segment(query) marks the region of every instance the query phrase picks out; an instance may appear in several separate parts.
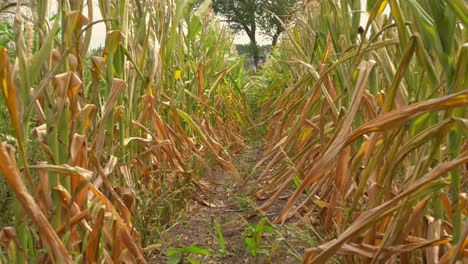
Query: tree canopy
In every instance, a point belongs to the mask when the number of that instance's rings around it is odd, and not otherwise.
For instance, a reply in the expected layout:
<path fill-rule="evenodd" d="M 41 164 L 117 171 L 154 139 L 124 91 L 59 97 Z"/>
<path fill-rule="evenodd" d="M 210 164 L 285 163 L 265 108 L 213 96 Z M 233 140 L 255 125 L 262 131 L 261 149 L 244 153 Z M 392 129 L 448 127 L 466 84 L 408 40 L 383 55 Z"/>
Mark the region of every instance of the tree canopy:
<path fill-rule="evenodd" d="M 237 33 L 244 31 L 247 35 L 249 37 L 252 48 L 252 54 L 256 67 L 258 66 L 259 56 L 258 46 L 256 37 L 257 33 L 261 33 L 272 38 L 272 46 L 276 45 L 279 36 L 284 30 L 283 23 L 278 20 L 278 18 L 284 22 L 288 21 L 292 16 L 294 4 L 298 1 L 296 0 L 213 0 L 213 8 L 216 13 L 224 18 L 230 29 Z"/>

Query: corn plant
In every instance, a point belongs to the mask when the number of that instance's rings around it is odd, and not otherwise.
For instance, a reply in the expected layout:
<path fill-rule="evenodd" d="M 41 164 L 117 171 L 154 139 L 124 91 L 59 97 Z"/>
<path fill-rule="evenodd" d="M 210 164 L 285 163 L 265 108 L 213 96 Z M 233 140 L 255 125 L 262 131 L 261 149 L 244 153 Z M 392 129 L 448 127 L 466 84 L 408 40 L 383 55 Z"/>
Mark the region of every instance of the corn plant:
<path fill-rule="evenodd" d="M 289 25 L 281 43 L 265 66 L 262 74 L 256 78 L 258 84 L 251 94 L 258 105 L 259 121 L 267 124 L 263 157 L 254 169 L 264 166 L 252 189 L 259 197 L 268 198 L 261 208 L 266 209 L 278 201 L 279 197 L 291 192 L 289 199 L 276 221 L 282 223 L 296 215 L 302 223 L 312 224 L 315 217 L 320 220 L 322 232 L 329 234 L 319 247 L 305 250 L 304 263 L 324 263 L 337 254 L 348 263 L 373 263 L 399 260 L 403 263 L 449 263 L 466 256 L 466 221 L 467 129 L 466 109 L 468 104 L 466 21 L 467 4 L 463 1 L 389 0 L 368 1 L 369 18 L 365 27 L 359 27 L 359 1 L 305 1 L 294 25 Z M 385 8 L 389 8 L 389 15 L 384 14 Z"/>
<path fill-rule="evenodd" d="M 144 254 L 155 238 L 145 232 L 155 216 L 162 225 L 170 221 L 191 197 L 196 197 L 200 203 L 206 202 L 199 195 L 192 195 L 205 189 L 200 180 L 202 174 L 208 173 L 213 160 L 233 176 L 240 183 L 244 182 L 230 160 L 230 153 L 240 151 L 244 146 L 241 129 L 251 124 L 244 89 L 246 81 L 241 60 L 231 48 L 232 36 L 222 29 L 210 10 L 210 1 L 205 1 L 197 8 L 194 1 L 181 0 L 125 1 L 98 1 L 98 11 L 92 1 L 40 0 L 23 5 L 18 0 L 13 28 L 16 55 L 12 66 L 7 48 L 0 47 L 0 85 L 16 144 L 0 143 L 0 172 L 16 195 L 15 227 L 3 228 L 0 237 L 5 242 L 6 258 L 10 262 L 25 263 L 32 262 L 104 262 L 145 263 Z M 87 57 L 95 23 L 104 23 L 106 27 L 106 40 L 102 53 Z M 31 149 L 42 150 L 44 159 L 31 159 Z M 152 212 L 138 213 L 145 208 L 159 208 L 159 215 Z M 101 12 L 103 20 L 93 21 L 95 12 Z M 52 4 L 56 6 L 56 14 L 51 14 Z"/>

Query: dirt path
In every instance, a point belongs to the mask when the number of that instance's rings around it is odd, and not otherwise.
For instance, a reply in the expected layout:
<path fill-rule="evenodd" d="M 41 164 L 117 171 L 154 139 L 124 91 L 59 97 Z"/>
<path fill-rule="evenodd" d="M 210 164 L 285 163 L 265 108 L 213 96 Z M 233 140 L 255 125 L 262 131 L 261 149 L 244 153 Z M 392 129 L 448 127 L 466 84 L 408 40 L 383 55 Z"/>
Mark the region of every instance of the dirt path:
<path fill-rule="evenodd" d="M 293 237 L 297 237 L 297 233 L 289 232 L 287 225 L 281 228 L 270 228 L 267 223 L 272 219 L 274 211 L 262 216 L 257 209 L 259 202 L 244 193 L 228 174 L 219 169 L 214 172 L 217 182 L 209 185 L 211 190 L 203 197 L 211 206 L 202 205 L 196 201 L 191 201 L 183 217 L 165 233 L 166 240 L 160 249 L 160 253 L 151 257 L 148 263 L 280 263 L 284 264 L 291 263 L 300 263 L 298 259 L 293 257 L 293 251 L 288 247 L 288 243 L 295 243 L 295 248 L 300 248 L 300 239 L 291 239 L 291 233 L 294 233 Z M 260 148 L 254 144 L 249 148 L 234 158 L 235 164 L 244 177 L 248 175 L 260 156 Z M 276 208 L 272 208 L 273 211 L 281 208 L 281 204 Z M 252 243 L 250 247 L 246 246 L 248 242 Z M 302 254 L 302 252 L 296 252 L 296 256 Z"/>

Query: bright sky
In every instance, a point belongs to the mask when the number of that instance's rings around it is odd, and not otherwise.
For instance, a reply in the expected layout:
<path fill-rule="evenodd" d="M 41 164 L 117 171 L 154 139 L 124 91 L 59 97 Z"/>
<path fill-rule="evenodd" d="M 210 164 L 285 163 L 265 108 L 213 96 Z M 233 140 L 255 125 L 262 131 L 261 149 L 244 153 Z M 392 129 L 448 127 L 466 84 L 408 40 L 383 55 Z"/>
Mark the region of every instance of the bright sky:
<path fill-rule="evenodd" d="M 103 46 L 105 41 L 105 27 L 104 23 L 99 23 L 93 26 L 93 32 L 91 42 L 91 47 L 96 47 Z M 239 34 L 235 36 L 234 43 L 237 44 L 249 44 L 249 39 L 245 33 L 243 34 Z M 96 21 L 102 19 L 101 15 L 98 8 L 98 0 L 93 0 L 93 10 L 94 16 L 93 20 Z M 260 45 L 270 44 L 271 40 L 260 35 L 258 37 L 258 41 Z M 361 18 L 361 25 L 365 25 L 368 18 L 368 14 L 364 11 Z M 361 6 L 363 10 L 365 10 L 367 0 L 361 0 Z M 389 12 L 387 9 L 385 13 Z M 87 12 L 85 9 L 85 14 Z"/>
<path fill-rule="evenodd" d="M 106 35 L 105 33 L 106 31 L 104 22 L 100 23 L 98 23 L 93 26 L 93 30 L 92 35 L 90 46 L 95 47 L 104 46 Z M 98 0 L 93 0 L 93 21 L 101 20 L 102 18 L 99 8 L 98 4 Z M 87 10 L 85 10 L 85 15 L 87 12 Z"/>

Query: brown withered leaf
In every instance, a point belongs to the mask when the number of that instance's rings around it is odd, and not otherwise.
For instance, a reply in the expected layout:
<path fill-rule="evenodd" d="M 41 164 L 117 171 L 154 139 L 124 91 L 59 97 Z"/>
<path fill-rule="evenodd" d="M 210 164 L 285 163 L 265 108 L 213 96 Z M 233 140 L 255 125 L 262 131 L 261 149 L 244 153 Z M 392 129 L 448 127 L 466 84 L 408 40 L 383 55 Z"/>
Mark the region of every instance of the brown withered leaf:
<path fill-rule="evenodd" d="M 323 155 L 314 165 L 302 183 L 285 205 L 277 221 L 282 221 L 295 202 L 303 191 L 314 182 L 318 180 L 328 171 L 329 165 L 336 157 L 343 148 L 359 137 L 367 133 L 379 131 L 383 131 L 400 127 L 405 122 L 417 116 L 428 112 L 447 109 L 468 104 L 468 89 L 458 93 L 434 99 L 423 101 L 388 112 L 369 122 L 354 131 L 350 134 L 344 133 L 339 134 L 329 146 Z M 343 127 L 344 129 L 348 123 L 353 121 L 348 118 Z"/>
<path fill-rule="evenodd" d="M 88 243 L 86 250 L 85 258 L 84 258 L 86 263 L 98 263 L 99 257 L 100 255 L 99 250 L 99 246 L 101 238 L 101 234 L 103 229 L 104 215 L 104 210 L 101 206 L 97 215 L 97 216 L 94 220 L 94 224 L 91 232 L 89 236 Z"/>
<path fill-rule="evenodd" d="M 91 179 L 93 172 L 90 171 L 86 169 L 76 166 L 71 166 L 67 164 L 58 165 L 54 165 L 48 164 L 43 163 L 43 164 L 32 165 L 29 167 L 33 169 L 44 170 L 66 176 L 80 176 L 84 178 L 84 180 L 88 181 L 88 183 Z"/>
<path fill-rule="evenodd" d="M 20 124 L 18 111 L 17 106 L 17 102 L 16 89 L 14 85 L 12 77 L 11 66 L 9 62 L 9 55 L 8 50 L 4 47 L 0 45 L 0 87 L 4 95 L 12 124 L 17 136 L 21 135 L 20 130 Z"/>
<path fill-rule="evenodd" d="M 345 243 L 360 233 L 367 228 L 374 222 L 381 218 L 384 213 L 387 214 L 393 210 L 398 209 L 398 204 L 417 191 L 422 189 L 426 186 L 439 178 L 451 170 L 468 162 L 468 153 L 464 153 L 454 160 L 443 163 L 440 164 L 421 178 L 415 183 L 390 200 L 382 204 L 363 213 L 354 221 L 352 225 L 345 230 L 338 238 L 323 245 L 324 250 L 317 255 L 313 257 L 306 252 L 305 257 L 305 263 L 324 263 L 336 253 L 341 247 Z"/>
<path fill-rule="evenodd" d="M 73 113 L 76 113 L 78 110 L 77 102 L 78 94 L 79 89 L 82 87 L 82 82 L 77 74 L 73 72 L 65 72 L 67 73 L 58 74 L 54 78 L 59 97 L 64 98 L 68 97 L 70 100 L 70 106 Z"/>
<path fill-rule="evenodd" d="M 0 229 L 0 246 L 5 247 L 3 248 L 8 248 L 10 243 L 13 242 L 15 243 L 16 247 L 21 248 L 21 246 L 17 237 L 15 228 L 13 227 L 4 227 Z"/>
<path fill-rule="evenodd" d="M 40 208 L 31 196 L 23 182 L 18 169 L 16 166 L 16 162 L 11 153 L 13 149 L 4 143 L 0 143 L 0 171 L 3 175 L 15 194 L 26 213 L 38 227 L 41 234 L 45 241 L 44 241 L 50 248 L 56 261 L 64 263 L 73 263 L 71 258 L 61 240 L 55 232 Z"/>

